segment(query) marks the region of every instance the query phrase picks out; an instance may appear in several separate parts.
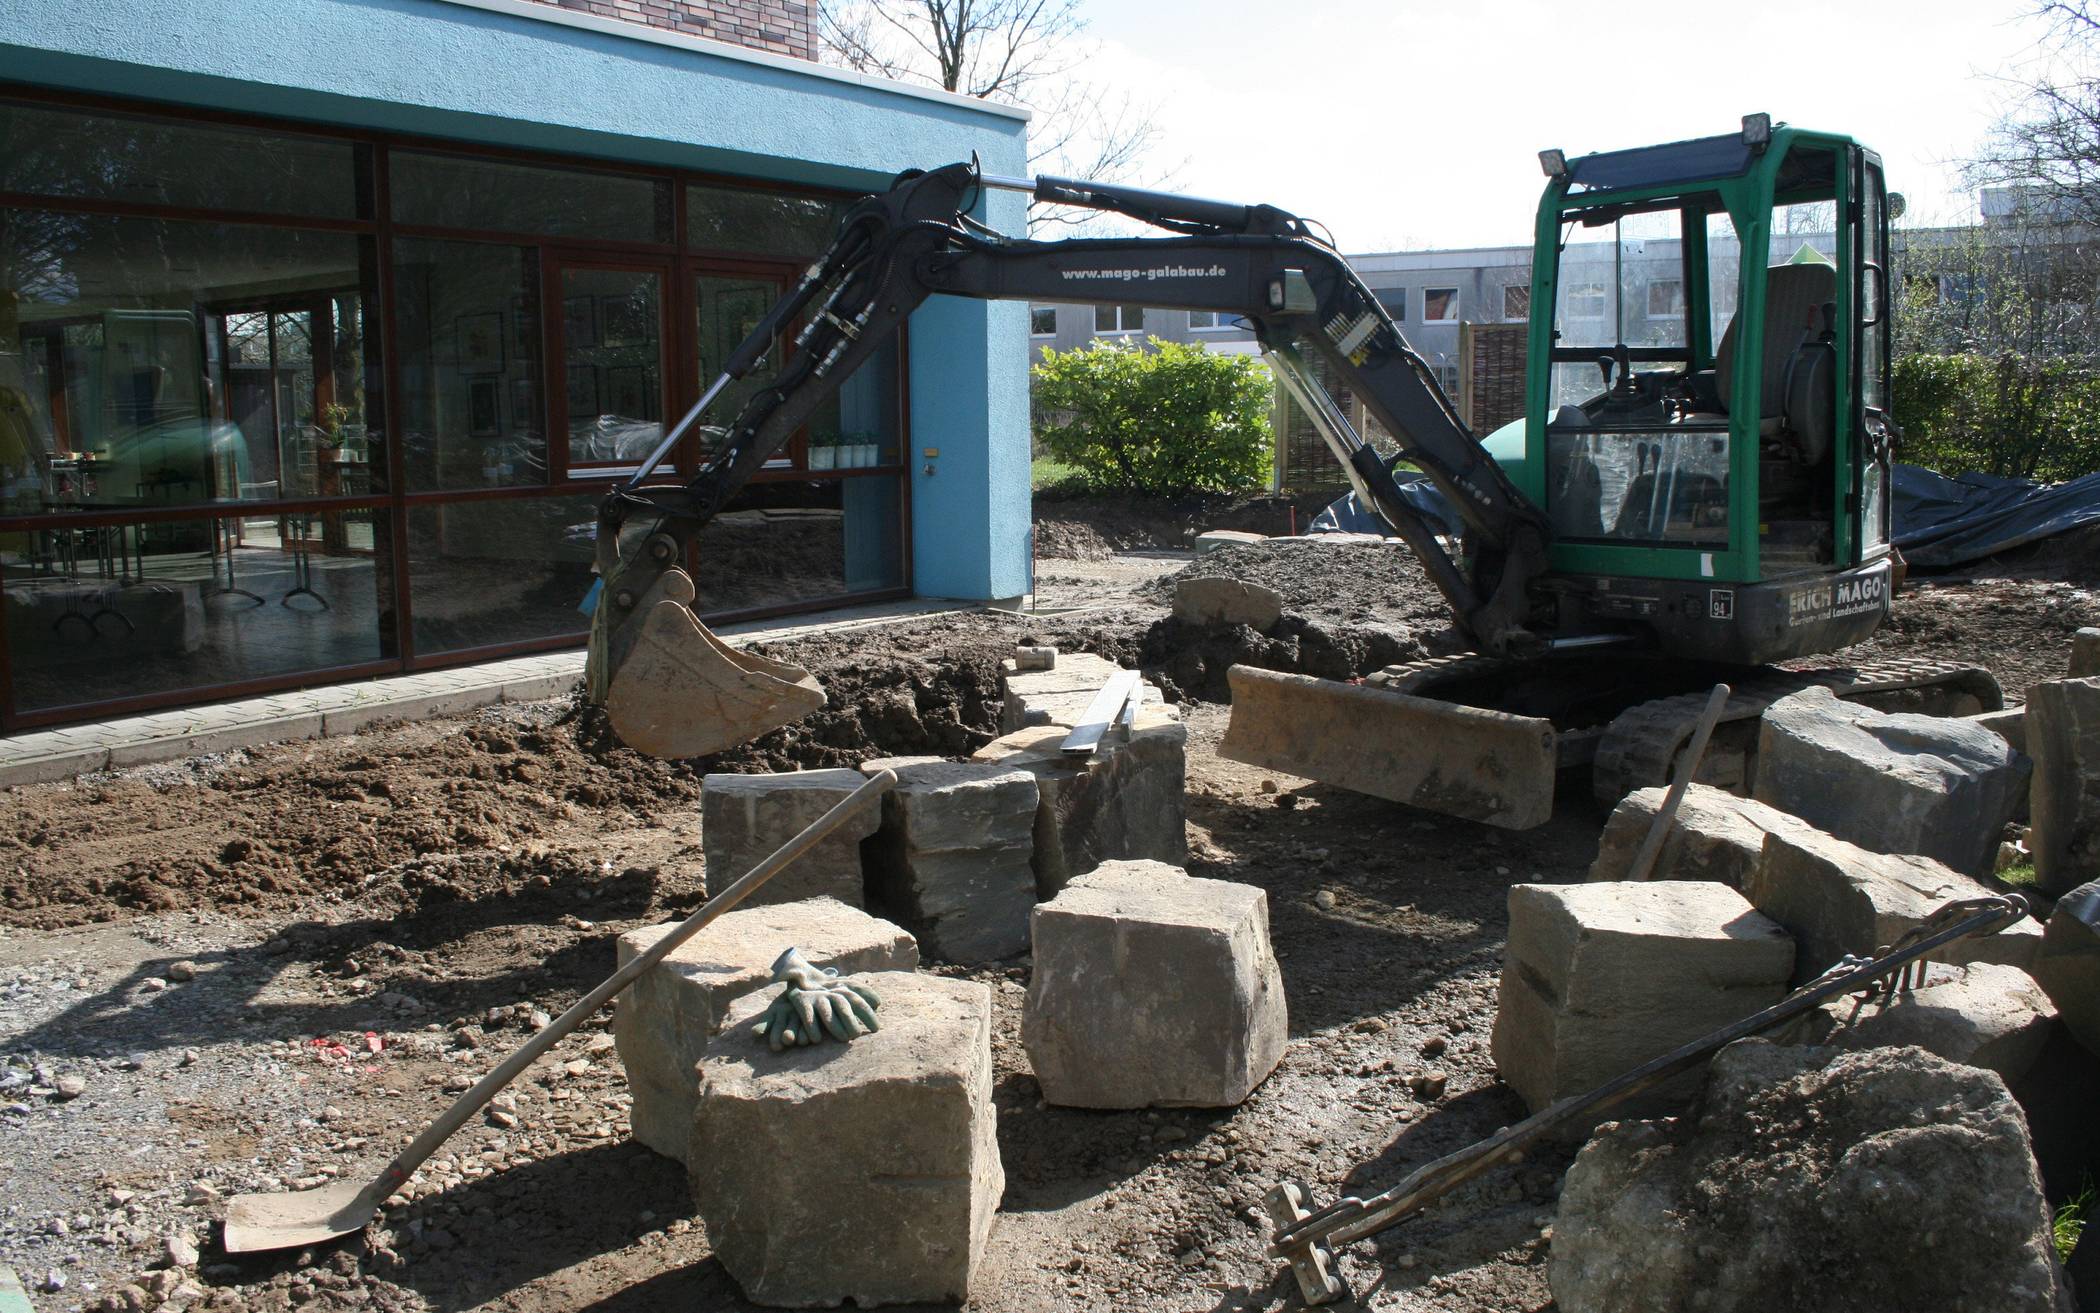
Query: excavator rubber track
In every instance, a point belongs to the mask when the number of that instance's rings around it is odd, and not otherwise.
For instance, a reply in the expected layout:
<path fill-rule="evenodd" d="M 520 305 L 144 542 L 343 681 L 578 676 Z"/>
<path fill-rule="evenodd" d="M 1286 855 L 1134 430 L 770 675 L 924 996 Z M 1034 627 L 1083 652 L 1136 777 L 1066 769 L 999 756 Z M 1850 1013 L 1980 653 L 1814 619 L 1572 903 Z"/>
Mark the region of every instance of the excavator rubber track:
<path fill-rule="evenodd" d="M 1910 710 L 1942 715 L 1962 715 L 2002 708 L 2003 692 L 1990 672 L 1965 664 L 1910 658 L 1888 658 L 1860 664 L 1808 664 L 1752 669 L 1728 680 L 1733 691 L 1698 778 L 1702 782 L 1746 793 L 1752 778 L 1757 723 L 1771 703 L 1811 687 L 1826 687 L 1841 699 L 1866 703 L 1884 710 Z M 1608 805 L 1637 789 L 1668 784 L 1673 762 L 1688 743 L 1708 695 L 1701 691 L 1653 699 L 1625 709 L 1603 726 L 1562 729 L 1563 765 L 1581 764 L 1565 750 L 1592 737 L 1593 792 Z M 1364 678 L 1368 686 L 1435 700 L 1444 688 L 1487 676 L 1515 674 L 1536 663 L 1466 653 L 1393 665 Z"/>

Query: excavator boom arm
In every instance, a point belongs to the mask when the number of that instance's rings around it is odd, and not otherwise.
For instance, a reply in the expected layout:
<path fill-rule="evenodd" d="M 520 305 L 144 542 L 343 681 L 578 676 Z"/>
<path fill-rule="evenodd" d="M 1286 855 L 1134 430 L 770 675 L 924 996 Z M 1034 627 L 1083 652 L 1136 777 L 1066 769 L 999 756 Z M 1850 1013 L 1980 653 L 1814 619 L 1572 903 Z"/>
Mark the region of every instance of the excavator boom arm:
<path fill-rule="evenodd" d="M 866 198 L 845 216 L 833 246 L 730 358 L 722 382 L 747 375 L 760 365 L 782 331 L 801 321 L 795 347 L 770 385 L 753 395 L 697 475 L 682 487 L 642 487 L 655 458 L 605 500 L 598 533 L 599 568 L 609 581 L 619 569 L 620 531 L 640 514 L 679 549 L 932 294 L 1084 304 L 1110 299 L 1231 314 L 1249 320 L 1279 373 L 1304 403 L 1362 498 L 1408 543 L 1469 633 L 1488 651 L 1530 647 L 1528 585 L 1544 568 L 1545 522 L 1473 437 L 1390 317 L 1338 253 L 1285 211 L 1053 178 L 1031 184 L 1038 199 L 1131 215 L 1181 235 L 1032 241 L 1005 238 L 969 218 L 985 182 L 974 168 L 960 164 L 904 178 L 887 193 Z M 1355 394 L 1454 506 L 1466 525 L 1464 559 L 1454 558 L 1424 518 L 1401 497 L 1385 462 L 1351 429 L 1309 374 L 1310 356 Z M 696 420 L 719 383 L 657 449 L 660 458 Z M 637 578 L 607 598 L 617 609 L 647 592 Z"/>

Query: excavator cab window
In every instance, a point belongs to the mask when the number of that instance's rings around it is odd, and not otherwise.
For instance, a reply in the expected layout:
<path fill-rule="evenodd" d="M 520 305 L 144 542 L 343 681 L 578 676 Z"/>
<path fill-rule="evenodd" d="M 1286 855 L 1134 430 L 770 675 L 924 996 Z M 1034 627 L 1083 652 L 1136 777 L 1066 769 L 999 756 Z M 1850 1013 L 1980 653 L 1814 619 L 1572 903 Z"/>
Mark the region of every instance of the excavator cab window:
<path fill-rule="evenodd" d="M 1698 355 L 1708 333 L 1695 333 L 1694 313 L 1707 313 L 1714 300 L 1707 278 L 1704 242 L 1688 239 L 1688 228 L 1705 235 L 1712 198 L 1695 196 L 1631 207 L 1613 204 L 1569 213 L 1561 247 L 1554 312 L 1553 411 L 1546 433 L 1547 509 L 1559 539 L 1710 548 L 1728 543 L 1730 443 L 1727 418 L 1714 399 L 1712 375 Z"/>

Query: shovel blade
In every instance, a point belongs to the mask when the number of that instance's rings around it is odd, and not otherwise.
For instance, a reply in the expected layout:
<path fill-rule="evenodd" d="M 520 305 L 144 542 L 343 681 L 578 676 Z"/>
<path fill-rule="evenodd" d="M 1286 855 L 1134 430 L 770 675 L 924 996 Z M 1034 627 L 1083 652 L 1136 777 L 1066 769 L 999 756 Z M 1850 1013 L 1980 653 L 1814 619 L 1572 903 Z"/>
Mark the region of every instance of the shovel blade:
<path fill-rule="evenodd" d="M 223 1231 L 224 1251 L 234 1254 L 292 1248 L 326 1241 L 359 1231 L 373 1219 L 375 1203 L 365 1198 L 367 1183 L 341 1182 L 319 1189 L 291 1193 L 234 1195 L 228 1201 Z"/>
<path fill-rule="evenodd" d="M 1232 699 L 1231 718 L 1218 752 L 1226 758 L 1311 779 L 1356 792 L 1509 829 L 1529 829 L 1550 820 L 1558 760 L 1557 736 L 1552 722 L 1299 674 L 1235 666 L 1228 672 Z"/>
<path fill-rule="evenodd" d="M 642 631 L 611 676 L 604 705 L 613 729 L 630 748 L 659 757 L 677 759 L 706 755 L 746 742 L 824 706 L 825 694 L 813 676 L 799 667 L 729 647 L 698 621 L 687 607 L 668 599 L 656 601 L 638 621 Z"/>

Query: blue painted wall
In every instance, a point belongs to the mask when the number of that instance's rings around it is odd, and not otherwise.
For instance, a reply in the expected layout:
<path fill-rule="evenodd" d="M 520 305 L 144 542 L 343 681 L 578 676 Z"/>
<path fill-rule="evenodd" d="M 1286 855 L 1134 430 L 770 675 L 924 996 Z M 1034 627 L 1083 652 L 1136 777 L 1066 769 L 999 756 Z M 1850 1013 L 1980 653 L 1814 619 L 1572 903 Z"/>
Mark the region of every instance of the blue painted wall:
<path fill-rule="evenodd" d="M 1026 123 L 1005 112 L 952 98 L 931 99 L 817 72 L 791 61 L 740 58 L 691 43 L 578 27 L 533 16 L 428 0 L 0 0 L 0 80 L 308 121 L 820 185 L 874 189 L 904 167 L 932 167 L 977 153 L 993 174 L 1026 174 Z M 911 381 L 914 452 L 939 448 L 932 476 L 923 457 L 913 462 L 914 588 L 927 595 L 978 599 L 1015 596 L 1027 589 L 1029 505 L 1024 307 L 945 302 L 923 308 L 912 320 Z M 980 217 L 1009 232 L 1022 228 L 1021 199 L 1000 192 Z"/>

